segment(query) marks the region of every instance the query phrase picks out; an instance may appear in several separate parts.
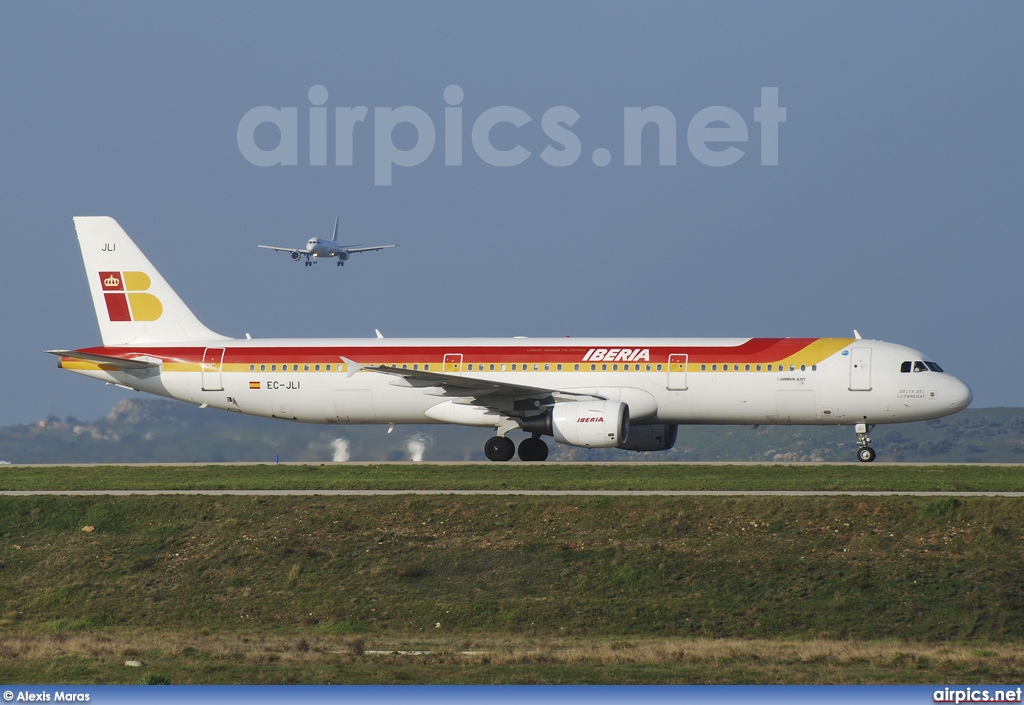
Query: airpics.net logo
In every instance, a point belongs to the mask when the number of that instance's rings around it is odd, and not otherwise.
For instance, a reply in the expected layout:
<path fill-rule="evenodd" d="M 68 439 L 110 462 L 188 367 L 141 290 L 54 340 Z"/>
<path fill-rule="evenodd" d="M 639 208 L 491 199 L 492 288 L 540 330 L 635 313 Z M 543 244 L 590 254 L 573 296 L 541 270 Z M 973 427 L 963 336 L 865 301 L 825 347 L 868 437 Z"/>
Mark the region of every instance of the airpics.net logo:
<path fill-rule="evenodd" d="M 353 167 L 356 139 L 369 139 L 368 106 L 334 107 L 331 121 L 328 106 L 328 90 L 320 84 L 308 89 L 308 121 L 298 107 L 257 106 L 246 112 L 238 123 L 236 136 L 239 150 L 248 163 L 262 167 L 300 165 L 299 137 L 308 142 L 308 166 L 327 166 L 329 162 L 328 135 L 333 134 L 333 167 Z M 534 117 L 518 107 L 506 105 L 492 107 L 471 118 L 461 107 L 465 94 L 461 87 L 453 84 L 443 90 L 442 140 L 445 166 L 463 166 L 467 125 L 473 153 L 480 162 L 495 167 L 514 167 L 535 156 L 515 139 L 516 130 L 527 130 Z M 394 167 L 412 168 L 429 160 L 439 140 L 435 120 L 423 109 L 409 105 L 397 107 L 374 107 L 372 115 L 374 185 L 392 186 Z M 690 153 L 698 163 L 712 167 L 725 167 L 738 163 L 745 155 L 750 131 L 746 117 L 735 109 L 718 105 L 700 109 L 687 123 L 685 138 Z M 668 108 L 656 106 L 624 107 L 621 139 L 623 167 L 641 166 L 644 138 L 656 140 L 659 166 L 677 165 L 677 118 Z M 571 129 L 582 117 L 570 106 L 560 105 L 549 108 L 540 117 L 540 129 L 549 142 L 536 157 L 551 167 L 566 167 L 577 163 L 585 152 L 580 137 Z M 761 166 L 776 166 L 779 162 L 779 125 L 786 121 L 786 109 L 778 104 L 778 87 L 761 87 L 760 104 L 747 113 L 758 126 Z M 606 167 L 613 163 L 613 151 L 600 146 L 589 153 L 596 167 Z M 415 133 L 415 140 L 408 148 L 395 143 L 395 131 Z M 257 131 L 273 136 L 258 145 Z M 501 147 L 495 146 L 492 136 L 501 131 Z M 509 133 L 514 146 L 507 146 Z"/>

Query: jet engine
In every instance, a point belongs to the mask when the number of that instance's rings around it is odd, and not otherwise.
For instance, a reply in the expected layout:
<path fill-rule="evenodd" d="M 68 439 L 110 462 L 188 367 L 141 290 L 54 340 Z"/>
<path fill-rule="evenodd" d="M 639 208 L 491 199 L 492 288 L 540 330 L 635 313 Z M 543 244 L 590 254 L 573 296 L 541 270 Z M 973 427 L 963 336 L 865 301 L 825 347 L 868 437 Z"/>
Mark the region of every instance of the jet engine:
<path fill-rule="evenodd" d="M 678 426 L 674 424 L 652 424 L 648 425 L 630 425 L 628 437 L 625 442 L 619 444 L 619 448 L 635 451 L 662 451 L 672 449 L 677 439 Z"/>
<path fill-rule="evenodd" d="M 341 251 L 337 253 L 338 259 L 343 262 L 348 260 L 350 257 L 350 253 L 346 251 Z"/>
<path fill-rule="evenodd" d="M 292 251 L 290 254 L 291 258 L 295 261 L 299 261 L 301 257 L 300 253 L 296 251 Z"/>
<path fill-rule="evenodd" d="M 524 419 L 521 426 L 525 432 L 543 435 L 552 435 L 558 442 L 576 446 L 602 448 L 613 448 L 625 443 L 629 432 L 629 411 L 627 405 L 621 402 L 604 400 L 557 403 L 542 414 Z"/>

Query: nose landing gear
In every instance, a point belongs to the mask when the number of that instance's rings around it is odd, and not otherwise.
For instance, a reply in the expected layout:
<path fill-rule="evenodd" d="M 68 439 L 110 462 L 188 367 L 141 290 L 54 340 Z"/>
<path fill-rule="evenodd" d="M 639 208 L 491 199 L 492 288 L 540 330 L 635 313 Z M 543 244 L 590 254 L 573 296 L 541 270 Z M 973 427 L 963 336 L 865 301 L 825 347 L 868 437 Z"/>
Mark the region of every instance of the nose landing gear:
<path fill-rule="evenodd" d="M 857 443 L 859 447 L 857 453 L 858 459 L 862 462 L 872 462 L 876 456 L 875 450 L 868 445 L 871 439 L 867 435 L 873 427 L 873 424 L 861 423 L 855 424 L 855 431 L 857 435 Z"/>

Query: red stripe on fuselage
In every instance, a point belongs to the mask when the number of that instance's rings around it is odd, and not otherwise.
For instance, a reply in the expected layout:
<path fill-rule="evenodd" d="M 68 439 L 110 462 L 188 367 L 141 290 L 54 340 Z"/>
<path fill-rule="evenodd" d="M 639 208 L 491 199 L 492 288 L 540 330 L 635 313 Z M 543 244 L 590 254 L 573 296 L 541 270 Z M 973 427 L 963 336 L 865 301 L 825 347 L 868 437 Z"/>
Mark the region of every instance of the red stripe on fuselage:
<path fill-rule="evenodd" d="M 223 364 L 335 363 L 346 357 L 361 363 L 442 363 L 445 354 L 462 354 L 464 363 L 529 363 L 538 362 L 561 363 L 579 363 L 597 344 L 609 349 L 650 350 L 650 362 L 667 362 L 669 354 L 687 354 L 689 363 L 714 362 L 745 363 L 779 361 L 797 353 L 819 339 L 815 338 L 761 338 L 749 340 L 737 346 L 638 345 L 630 348 L 627 341 L 613 341 L 622 348 L 613 348 L 613 343 L 595 340 L 593 345 L 509 346 L 475 345 L 470 342 L 420 346 L 313 346 L 233 347 L 226 343 Z M 129 351 L 133 355 L 149 355 L 169 362 L 188 363 L 202 363 L 205 347 L 99 347 L 80 349 L 83 352 L 120 357 Z"/>

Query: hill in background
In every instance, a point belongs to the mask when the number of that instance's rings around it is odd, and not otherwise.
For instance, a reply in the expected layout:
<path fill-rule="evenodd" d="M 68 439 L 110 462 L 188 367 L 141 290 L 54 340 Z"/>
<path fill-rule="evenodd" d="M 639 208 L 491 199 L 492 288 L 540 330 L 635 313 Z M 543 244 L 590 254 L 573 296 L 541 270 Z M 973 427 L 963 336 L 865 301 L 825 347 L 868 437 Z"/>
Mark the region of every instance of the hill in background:
<path fill-rule="evenodd" d="M 50 417 L 35 424 L 0 427 L 0 462 L 19 463 L 249 462 L 299 462 L 425 460 L 429 461 L 484 460 L 482 445 L 490 434 L 489 429 L 446 426 L 398 426 L 389 434 L 386 426 L 312 425 L 250 417 L 152 398 L 130 398 L 120 401 L 107 416 L 95 421 Z M 680 426 L 676 447 L 668 452 L 650 453 L 574 448 L 550 442 L 551 460 L 680 461 L 855 461 L 855 435 L 851 427 L 715 426 Z M 925 422 L 877 426 L 871 435 L 881 462 L 1024 462 L 1024 408 L 981 408 L 969 409 L 954 416 Z M 523 434 L 512 434 L 517 443 Z"/>

